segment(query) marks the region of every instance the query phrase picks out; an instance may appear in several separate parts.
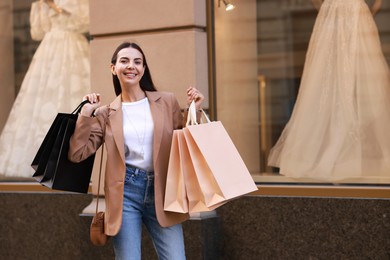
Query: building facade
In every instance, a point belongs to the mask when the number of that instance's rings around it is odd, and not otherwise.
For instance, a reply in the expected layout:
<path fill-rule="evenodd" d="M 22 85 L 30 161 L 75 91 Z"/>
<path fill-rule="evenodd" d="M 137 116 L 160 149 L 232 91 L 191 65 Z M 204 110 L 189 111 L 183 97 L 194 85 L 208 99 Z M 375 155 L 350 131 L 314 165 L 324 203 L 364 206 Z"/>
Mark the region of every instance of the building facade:
<path fill-rule="evenodd" d="M 115 47 L 124 41 L 134 41 L 143 48 L 154 80 L 159 90 L 174 92 L 182 108 L 186 108 L 185 90 L 190 86 L 195 86 L 205 94 L 204 108 L 213 120 L 221 120 L 258 185 L 259 191 L 229 203 L 211 214 L 195 215 L 184 226 L 188 259 L 388 259 L 390 255 L 390 188 L 388 179 L 350 179 L 337 184 L 309 179 L 294 179 L 279 175 L 277 169 L 267 166 L 267 157 L 291 115 L 299 88 L 308 44 L 318 12 L 309 0 L 238 0 L 232 1 L 202 0 L 142 1 L 116 0 L 112 1 L 94 0 L 90 2 L 90 30 L 88 36 L 90 45 L 91 89 L 101 94 L 103 103 L 109 103 L 115 96 L 111 81 L 110 60 Z M 111 247 L 95 248 L 88 244 L 88 227 L 94 207 L 92 195 L 96 193 L 97 166 L 95 167 L 90 195 L 80 195 L 49 191 L 31 180 L 0 177 L 0 210 L 2 214 L 0 253 L 6 259 L 112 259 Z M 0 127 L 4 124 L 32 57 L 39 43 L 29 39 L 29 10 L 32 0 L 15 1 L 6 0 L 0 3 L 0 58 L 0 79 L 2 83 L 0 99 Z M 390 65 L 390 2 L 384 0 L 380 11 L 375 17 L 385 58 Z M 145 260 L 153 257 L 150 241 L 145 237 Z M 236 6 L 232 11 L 224 10 L 228 2 Z M 69 230 L 77 236 L 76 240 L 69 235 Z M 31 220 L 31 212 L 39 217 Z M 52 219 L 61 220 L 61 226 Z M 366 1 L 370 7 L 374 1 Z"/>

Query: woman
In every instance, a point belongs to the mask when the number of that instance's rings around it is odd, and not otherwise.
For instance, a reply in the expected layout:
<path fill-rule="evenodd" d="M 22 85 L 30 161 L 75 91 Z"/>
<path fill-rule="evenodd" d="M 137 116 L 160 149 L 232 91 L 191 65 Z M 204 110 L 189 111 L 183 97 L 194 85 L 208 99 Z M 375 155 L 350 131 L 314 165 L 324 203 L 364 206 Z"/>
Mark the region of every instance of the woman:
<path fill-rule="evenodd" d="M 111 64 L 114 86 L 117 97 L 110 105 L 100 107 L 100 94 L 93 93 L 85 96 L 91 103 L 84 106 L 77 122 L 75 131 L 70 142 L 69 159 L 75 162 L 82 161 L 97 150 L 103 142 L 106 144 L 107 156 L 105 179 L 105 197 L 106 201 L 105 224 L 105 234 L 114 237 L 113 241 L 115 254 L 117 259 L 141 259 L 141 226 L 143 222 L 152 238 L 159 259 L 185 259 L 184 244 L 181 223 L 188 218 L 188 214 L 181 214 L 163 211 L 163 205 L 169 156 L 173 130 L 181 128 L 183 119 L 179 105 L 173 94 L 169 93 L 156 91 L 144 53 L 136 43 L 125 42 L 118 46 L 112 57 Z M 196 105 L 199 110 L 204 97 L 197 89 L 190 87 L 187 91 L 187 102 L 196 101 Z"/>

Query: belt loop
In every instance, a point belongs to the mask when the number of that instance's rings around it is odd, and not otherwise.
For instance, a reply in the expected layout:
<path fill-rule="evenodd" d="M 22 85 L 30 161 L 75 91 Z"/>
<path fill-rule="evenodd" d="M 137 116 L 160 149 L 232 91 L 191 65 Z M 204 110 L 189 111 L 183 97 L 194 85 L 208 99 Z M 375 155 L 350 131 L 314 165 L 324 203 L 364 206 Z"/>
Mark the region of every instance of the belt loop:
<path fill-rule="evenodd" d="M 139 172 L 139 168 L 136 168 L 135 166 L 135 174 L 138 174 Z"/>

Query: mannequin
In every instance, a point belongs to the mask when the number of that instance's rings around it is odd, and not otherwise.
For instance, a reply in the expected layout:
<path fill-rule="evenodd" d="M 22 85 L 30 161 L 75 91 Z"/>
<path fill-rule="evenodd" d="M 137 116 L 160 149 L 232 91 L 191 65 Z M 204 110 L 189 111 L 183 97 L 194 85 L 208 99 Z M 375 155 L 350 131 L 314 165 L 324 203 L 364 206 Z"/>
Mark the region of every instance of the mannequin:
<path fill-rule="evenodd" d="M 49 7 L 58 13 L 58 14 L 63 12 L 64 10 L 56 5 L 56 3 L 52 0 L 39 0 L 45 2 Z"/>
<path fill-rule="evenodd" d="M 31 177 L 33 173 L 31 163 L 36 153 L 56 115 L 60 112 L 70 113 L 79 103 L 80 98 L 90 91 L 89 44 L 84 34 L 88 31 L 89 23 L 89 11 L 88 0 L 40 0 L 32 3 L 30 18 L 31 37 L 35 40 L 41 40 L 40 44 L 33 57 L 5 125 L 0 136 L 0 174 L 11 177 Z"/>
<path fill-rule="evenodd" d="M 375 0 L 375 1 L 371 7 L 370 9 L 372 14 L 374 16 L 378 13 L 380 9 L 382 4 L 382 0 Z M 317 10 L 319 10 L 324 0 L 312 0 L 312 2 L 314 6 Z"/>
<path fill-rule="evenodd" d="M 326 182 L 354 181 L 361 182 L 390 182 L 390 141 L 388 137 L 390 130 L 390 79 L 389 67 L 383 53 L 378 31 L 373 16 L 378 13 L 381 6 L 381 0 L 376 0 L 372 6 L 368 7 L 364 0 L 313 0 L 313 4 L 319 11 L 313 30 L 306 55 L 306 59 L 298 95 L 291 117 L 275 146 L 271 149 L 268 161 L 270 166 L 278 167 L 282 175 L 298 179 L 318 180 Z"/>

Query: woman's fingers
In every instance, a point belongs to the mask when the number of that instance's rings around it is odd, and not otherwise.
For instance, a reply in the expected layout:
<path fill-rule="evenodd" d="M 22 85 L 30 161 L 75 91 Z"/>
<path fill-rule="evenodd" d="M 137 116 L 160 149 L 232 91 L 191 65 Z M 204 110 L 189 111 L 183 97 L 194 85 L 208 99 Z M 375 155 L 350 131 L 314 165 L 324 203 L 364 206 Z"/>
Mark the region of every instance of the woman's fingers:
<path fill-rule="evenodd" d="M 189 104 L 193 101 L 195 101 L 196 108 L 199 109 L 201 108 L 201 105 L 204 99 L 204 97 L 202 93 L 197 89 L 193 87 L 189 87 L 187 90 L 187 103 Z"/>
<path fill-rule="evenodd" d="M 196 101 L 200 100 L 201 102 L 204 98 L 204 97 L 202 93 L 197 89 L 193 87 L 189 87 L 187 90 L 187 98 L 189 102 Z"/>
<path fill-rule="evenodd" d="M 98 93 L 92 93 L 85 95 L 83 98 L 83 100 L 87 100 L 92 104 L 101 102 L 100 101 L 100 94 Z"/>
<path fill-rule="evenodd" d="M 92 93 L 88 94 L 83 97 L 83 101 L 87 100 L 91 103 L 89 105 L 88 103 L 84 105 L 81 111 L 81 114 L 85 116 L 91 116 L 94 110 L 100 106 L 100 94 L 98 93 Z"/>

